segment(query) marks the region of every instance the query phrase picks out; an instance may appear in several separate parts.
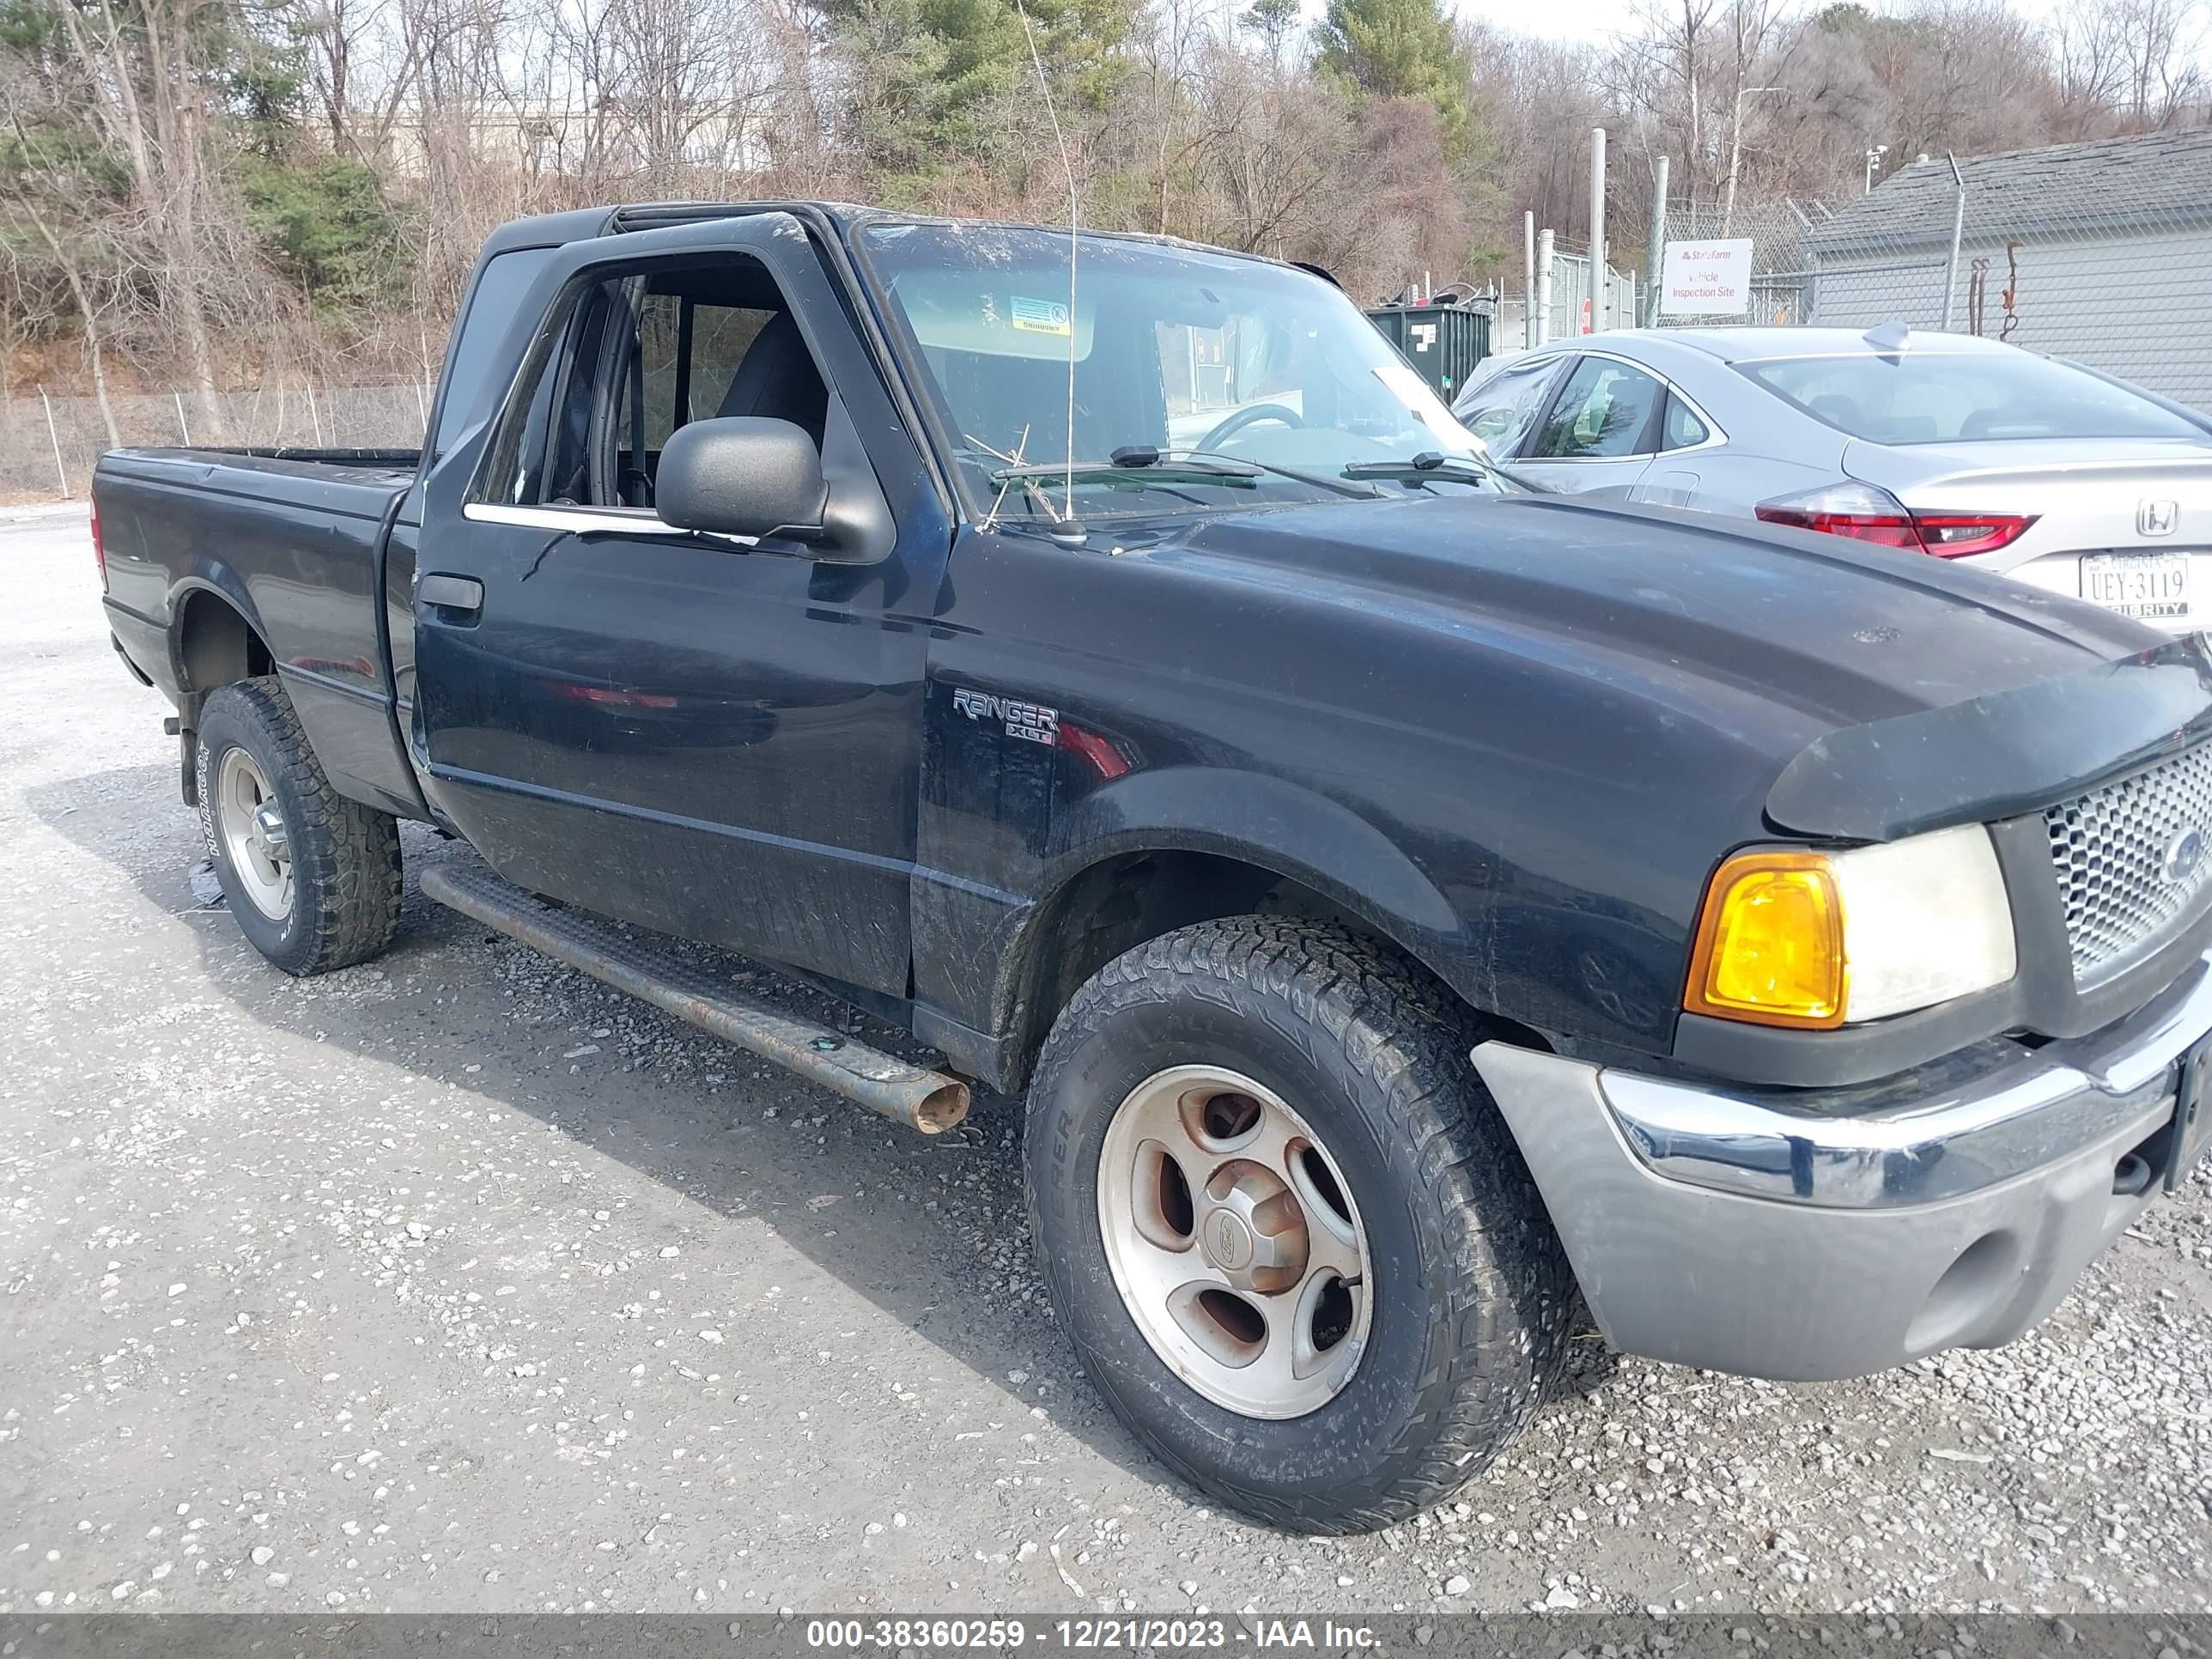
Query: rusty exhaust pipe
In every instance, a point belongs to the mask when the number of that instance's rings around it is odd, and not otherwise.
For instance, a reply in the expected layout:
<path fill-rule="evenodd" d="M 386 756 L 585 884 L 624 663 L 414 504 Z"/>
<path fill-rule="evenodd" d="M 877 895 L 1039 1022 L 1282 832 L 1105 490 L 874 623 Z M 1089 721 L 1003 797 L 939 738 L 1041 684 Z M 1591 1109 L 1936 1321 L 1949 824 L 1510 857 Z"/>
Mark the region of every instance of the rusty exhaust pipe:
<path fill-rule="evenodd" d="M 927 1134 L 938 1134 L 962 1121 L 970 1104 L 968 1085 L 956 1078 L 916 1066 L 828 1028 L 786 1014 L 727 985 L 710 973 L 665 958 L 605 921 L 547 904 L 479 866 L 436 865 L 423 870 L 418 882 L 426 896 L 891 1120 Z"/>

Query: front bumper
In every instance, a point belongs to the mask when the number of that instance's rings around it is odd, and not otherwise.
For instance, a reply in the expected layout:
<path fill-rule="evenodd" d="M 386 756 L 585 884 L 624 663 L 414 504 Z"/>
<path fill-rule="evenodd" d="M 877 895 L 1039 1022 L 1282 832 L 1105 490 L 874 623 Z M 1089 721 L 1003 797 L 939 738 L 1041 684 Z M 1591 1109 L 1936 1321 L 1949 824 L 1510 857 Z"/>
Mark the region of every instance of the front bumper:
<path fill-rule="evenodd" d="M 1681 1364 L 1787 1380 L 1830 1380 L 1890 1368 L 1948 1346 L 1993 1346 L 2013 1340 L 2051 1311 L 2093 1260 L 2154 1195 L 2175 1118 L 2177 1060 L 2212 1028 L 2212 956 L 2139 1011 L 2096 1033 L 2033 1048 L 1999 1041 L 1864 1089 L 1821 1092 L 1717 1089 L 1607 1068 L 1492 1040 L 1471 1055 L 1516 1136 L 1601 1329 L 1617 1349 Z"/>

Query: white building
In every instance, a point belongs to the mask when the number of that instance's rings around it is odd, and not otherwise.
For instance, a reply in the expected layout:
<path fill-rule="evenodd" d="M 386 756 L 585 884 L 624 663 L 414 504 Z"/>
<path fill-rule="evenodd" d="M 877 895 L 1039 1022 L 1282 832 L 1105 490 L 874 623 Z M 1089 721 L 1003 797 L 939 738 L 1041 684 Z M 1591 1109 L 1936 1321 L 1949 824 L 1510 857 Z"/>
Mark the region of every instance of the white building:
<path fill-rule="evenodd" d="M 1869 326 L 1895 317 L 1919 327 L 1970 331 L 2081 362 L 2202 409 L 2212 410 L 2212 129 L 2035 148 L 1959 160 L 1966 203 L 1956 267 L 1946 289 L 1960 192 L 1948 160 L 1923 159 L 1896 170 L 1866 196 L 1814 229 L 1809 238 L 1810 319 L 1823 325 Z"/>

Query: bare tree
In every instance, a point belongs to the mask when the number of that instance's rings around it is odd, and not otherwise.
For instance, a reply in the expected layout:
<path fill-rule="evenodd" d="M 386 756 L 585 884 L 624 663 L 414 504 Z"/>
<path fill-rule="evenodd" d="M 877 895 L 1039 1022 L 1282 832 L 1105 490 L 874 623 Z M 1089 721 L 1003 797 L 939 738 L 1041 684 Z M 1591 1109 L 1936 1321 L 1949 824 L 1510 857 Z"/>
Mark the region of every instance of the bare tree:
<path fill-rule="evenodd" d="M 2090 110 L 2104 112 L 2123 131 L 2149 132 L 2175 125 L 2207 95 L 2204 51 L 2212 32 L 2212 7 L 2204 0 L 2080 0 L 2058 17 L 2053 30 L 2062 95 L 2069 111 Z"/>
<path fill-rule="evenodd" d="M 292 0 L 282 15 L 303 46 L 307 86 L 333 153 L 363 161 L 389 161 L 394 129 L 404 107 L 417 91 L 419 33 L 410 29 L 403 15 L 406 0 Z"/>
<path fill-rule="evenodd" d="M 1709 107 L 1721 49 L 1722 0 L 1638 0 L 1634 12 L 1639 31 L 1611 66 L 1609 85 L 1618 103 L 1639 115 L 1647 131 L 1646 148 L 1663 150 L 1680 159 L 1682 193 L 1693 200 L 1709 198 L 1717 170 Z"/>
<path fill-rule="evenodd" d="M 131 241 L 143 252 L 145 280 L 158 296 L 158 319 L 174 335 L 179 359 L 207 410 L 212 435 L 222 434 L 211 313 L 266 297 L 254 294 L 252 258 L 210 164 L 210 104 L 218 76 L 214 55 L 235 41 L 241 24 L 218 0 L 93 0 L 93 3 L 58 7 L 51 74 L 128 171 Z"/>
<path fill-rule="evenodd" d="M 1514 210 L 1533 210 L 1542 224 L 1574 234 L 1586 232 L 1589 200 L 1586 154 L 1578 145 L 1561 139 L 1601 125 L 1624 130 L 1632 146 L 1655 154 L 1650 121 L 1627 119 L 1615 95 L 1620 83 L 1607 60 L 1582 47 L 1477 26 L 1464 31 L 1477 106 L 1483 112 L 1498 153 L 1497 180 L 1503 198 Z"/>
<path fill-rule="evenodd" d="M 95 400 L 111 446 L 120 441 L 108 393 L 106 363 L 111 314 L 118 307 L 114 284 L 90 269 L 86 244 L 93 236 L 79 214 L 70 212 L 63 204 L 82 200 L 82 181 L 52 161 L 49 150 L 24 124 L 20 110 L 10 110 L 10 122 L 20 151 L 29 166 L 8 201 L 8 219 L 28 228 L 61 277 L 77 316 Z"/>
<path fill-rule="evenodd" d="M 1213 136 L 1204 159 L 1214 207 L 1202 234 L 1231 246 L 1284 257 L 1308 257 L 1334 269 L 1357 239 L 1345 235 L 1338 210 L 1346 205 L 1343 159 L 1352 148 L 1353 124 L 1340 94 L 1278 72 L 1273 57 L 1260 62 L 1224 43 L 1212 54 L 1202 93 L 1207 131 Z"/>
<path fill-rule="evenodd" d="M 1723 231 L 1725 235 L 1733 225 L 1745 141 L 1747 104 L 1758 98 L 1788 98 L 1792 89 L 1774 78 L 1782 72 L 1771 52 L 1778 27 L 1781 0 L 1732 0 L 1723 17 L 1725 42 L 1723 55 L 1724 89 L 1729 98 L 1726 180 L 1723 196 Z"/>

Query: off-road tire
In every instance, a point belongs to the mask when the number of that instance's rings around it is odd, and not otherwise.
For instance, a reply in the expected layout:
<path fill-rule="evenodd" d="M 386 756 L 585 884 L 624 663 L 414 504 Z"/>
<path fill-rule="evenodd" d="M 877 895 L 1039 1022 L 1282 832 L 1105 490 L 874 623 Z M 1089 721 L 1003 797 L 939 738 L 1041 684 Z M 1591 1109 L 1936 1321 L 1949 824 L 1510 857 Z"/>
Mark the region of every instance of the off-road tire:
<path fill-rule="evenodd" d="M 1326 1534 L 1369 1531 L 1406 1521 L 1448 1497 L 1480 1471 L 1534 1418 L 1561 1376 L 1579 1302 L 1570 1267 L 1516 1144 L 1467 1056 L 1480 1033 L 1462 1006 L 1400 956 L 1346 929 L 1293 920 L 1243 916 L 1184 928 L 1127 951 L 1083 986 L 1050 1032 L 1030 1093 L 1025 1157 L 1028 1199 L 1039 1267 L 1087 1374 L 1119 1416 L 1170 1468 L 1237 1510 L 1280 1528 Z M 1158 1356 L 1121 1298 L 1102 1241 L 1097 1172 L 1109 1122 L 1133 1087 L 1164 1067 L 1218 1063 L 1255 1079 L 1296 1104 L 1340 1166 L 1365 1227 L 1376 1284 L 1369 1342 L 1342 1392 L 1304 1416 L 1269 1421 L 1224 1409 L 1188 1386 Z"/>
<path fill-rule="evenodd" d="M 359 963 L 384 951 L 397 931 L 402 884 L 401 854 L 396 818 L 340 796 L 327 779 L 279 682 L 270 675 L 227 684 L 209 696 L 199 714 L 195 767 L 202 827 L 231 912 L 249 941 L 271 963 L 292 975 L 308 976 Z M 294 889 L 289 913 L 280 924 L 265 916 L 246 893 L 215 819 L 215 787 L 225 752 L 243 748 L 267 781 L 283 817 L 290 844 Z"/>

